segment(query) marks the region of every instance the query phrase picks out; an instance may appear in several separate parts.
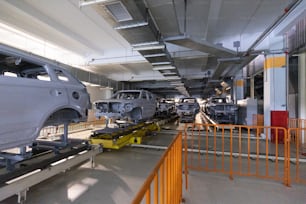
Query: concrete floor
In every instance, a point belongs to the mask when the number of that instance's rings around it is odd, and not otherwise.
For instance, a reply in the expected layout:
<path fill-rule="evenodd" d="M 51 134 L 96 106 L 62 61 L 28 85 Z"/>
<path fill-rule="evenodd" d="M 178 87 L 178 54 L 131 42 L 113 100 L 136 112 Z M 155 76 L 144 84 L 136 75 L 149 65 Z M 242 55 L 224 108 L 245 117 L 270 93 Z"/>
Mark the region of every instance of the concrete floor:
<path fill-rule="evenodd" d="M 34 204 L 81 204 L 85 203 L 92 204 L 121 204 L 130 203 L 140 188 L 144 181 L 156 164 L 163 152 L 162 150 L 157 150 L 127 147 L 117 150 L 107 151 L 96 156 L 96 168 L 92 169 L 88 162 L 56 176 L 37 185 L 29 189 L 27 196 L 27 203 Z M 196 204 L 204 203 L 211 204 L 238 204 L 242 203 L 255 204 L 267 203 L 288 204 L 306 204 L 306 185 L 299 185 L 295 184 L 290 188 L 284 187 L 280 181 L 269 181 L 235 176 L 234 180 L 230 180 L 226 175 L 212 173 L 189 171 L 189 186 L 188 191 L 184 190 L 185 203 Z M 167 146 L 176 134 L 161 134 L 149 137 L 145 142 L 146 144 Z M 16 203 L 18 197 L 14 196 L 1 202 L 1 204 L 11 204 Z M 89 132 L 74 134 L 77 138 L 88 137 Z M 166 129 L 177 129 L 178 127 L 171 123 Z"/>
<path fill-rule="evenodd" d="M 234 180 L 230 180 L 228 176 L 219 174 L 191 171 L 189 177 L 189 188 L 185 194 L 186 203 L 199 204 L 253 204 L 302 204 L 306 204 L 306 185 L 294 185 L 289 188 L 278 182 L 267 181 L 243 177 L 234 177 Z"/>
<path fill-rule="evenodd" d="M 119 150 L 102 153 L 96 157 L 96 169 L 91 169 L 90 164 L 86 163 L 69 171 L 58 175 L 31 188 L 30 189 L 27 195 L 27 203 L 32 204 L 68 204 L 72 203 L 77 204 L 82 204 L 86 203 L 91 204 L 119 204 L 130 203 L 136 193 L 137 193 L 145 179 L 152 170 L 159 159 L 163 151 L 141 149 L 127 147 Z M 15 196 L 0 202 L 2 204 L 15 204 L 18 198 Z"/>

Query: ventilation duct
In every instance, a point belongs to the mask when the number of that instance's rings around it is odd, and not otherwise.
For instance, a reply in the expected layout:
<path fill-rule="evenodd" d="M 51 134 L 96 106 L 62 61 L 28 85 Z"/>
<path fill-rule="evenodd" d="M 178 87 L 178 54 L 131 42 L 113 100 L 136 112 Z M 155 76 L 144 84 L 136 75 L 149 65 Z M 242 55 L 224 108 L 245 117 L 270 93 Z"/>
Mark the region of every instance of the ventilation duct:
<path fill-rule="evenodd" d="M 117 1 L 119 2 L 110 3 L 105 5 L 105 6 L 108 10 L 111 15 L 116 21 L 116 22 L 120 22 L 132 20 L 134 19 L 132 17 L 126 8 L 122 3 L 123 2 Z"/>

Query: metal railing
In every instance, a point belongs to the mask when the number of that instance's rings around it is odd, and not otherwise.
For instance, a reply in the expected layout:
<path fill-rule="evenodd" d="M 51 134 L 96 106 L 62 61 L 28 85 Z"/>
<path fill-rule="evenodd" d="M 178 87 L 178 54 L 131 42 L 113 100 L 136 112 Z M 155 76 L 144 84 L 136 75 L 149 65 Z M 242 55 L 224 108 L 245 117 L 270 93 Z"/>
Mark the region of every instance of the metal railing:
<path fill-rule="evenodd" d="M 290 186 L 290 141 L 288 138 L 287 129 L 279 127 L 247 126 L 231 125 L 220 125 L 194 124 L 192 127 L 188 126 L 185 130 L 184 145 L 186 151 L 184 151 L 185 163 L 185 172 L 188 172 L 188 169 L 222 173 L 227 174 L 232 180 L 234 175 L 254 177 L 282 181 L 286 186 Z M 187 174 L 186 181 L 188 181 Z"/>
<path fill-rule="evenodd" d="M 292 182 L 306 184 L 306 147 L 304 143 L 306 131 L 306 128 L 289 128 L 288 131 L 288 135 L 290 140 L 290 144 L 288 147 L 288 156 L 290 159 L 290 170 L 288 174 L 289 182 L 290 183 Z M 290 172 L 292 172 L 291 176 Z"/>
<path fill-rule="evenodd" d="M 163 204 L 180 204 L 182 197 L 182 133 L 180 132 L 172 142 L 152 172 L 144 183 L 142 187 L 132 202 L 132 204 L 146 203 L 147 204 L 153 203 L 156 204 L 158 203 Z"/>
<path fill-rule="evenodd" d="M 68 132 L 80 131 L 83 130 L 94 127 L 98 125 L 102 125 L 106 123 L 105 122 L 104 120 L 96 120 L 94 121 L 78 123 L 73 123 L 68 126 Z M 64 132 L 64 125 L 60 125 L 58 126 L 49 126 L 42 128 L 40 132 L 39 137 L 51 137 L 63 134 Z"/>

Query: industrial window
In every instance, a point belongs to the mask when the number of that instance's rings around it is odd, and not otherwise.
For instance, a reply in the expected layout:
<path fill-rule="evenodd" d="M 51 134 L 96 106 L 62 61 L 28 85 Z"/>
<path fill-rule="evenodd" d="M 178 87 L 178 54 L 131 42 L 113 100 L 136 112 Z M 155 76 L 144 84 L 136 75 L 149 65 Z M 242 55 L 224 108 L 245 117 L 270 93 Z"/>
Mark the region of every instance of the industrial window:
<path fill-rule="evenodd" d="M 50 78 L 47 72 L 43 66 L 38 64 L 33 63 L 23 59 L 20 57 L 12 56 L 1 54 L 0 55 L 0 75 L 12 77 L 24 78 L 40 80 L 46 81 L 50 81 Z"/>
<path fill-rule="evenodd" d="M 69 81 L 68 77 L 61 71 L 63 70 L 55 70 L 55 73 L 57 77 L 60 81 Z"/>
<path fill-rule="evenodd" d="M 145 92 L 142 92 L 142 97 L 140 98 L 144 99 L 147 99 L 147 96 Z"/>

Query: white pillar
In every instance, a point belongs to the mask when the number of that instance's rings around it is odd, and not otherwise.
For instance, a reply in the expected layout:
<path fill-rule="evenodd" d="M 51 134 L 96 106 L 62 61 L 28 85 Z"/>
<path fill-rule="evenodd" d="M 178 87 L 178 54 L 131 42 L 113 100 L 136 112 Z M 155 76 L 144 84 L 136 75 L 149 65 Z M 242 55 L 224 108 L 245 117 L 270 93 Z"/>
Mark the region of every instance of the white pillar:
<path fill-rule="evenodd" d="M 286 100 L 287 98 L 287 90 L 286 86 L 287 82 L 286 77 L 286 54 L 273 54 L 265 56 L 264 71 L 264 126 L 271 126 L 271 110 L 286 110 L 287 104 Z"/>
<path fill-rule="evenodd" d="M 254 77 L 253 75 L 250 80 L 250 98 L 254 99 L 255 97 L 255 84 L 254 81 L 255 83 Z"/>
<path fill-rule="evenodd" d="M 305 91 L 306 85 L 306 52 L 299 54 L 298 69 L 298 118 L 302 119 L 306 119 L 306 89 Z M 301 140 L 304 145 L 305 142 L 305 138 L 303 133 Z"/>
<path fill-rule="evenodd" d="M 242 77 L 239 77 L 235 79 L 234 84 L 234 92 L 235 102 L 237 102 L 237 100 L 245 99 L 244 98 L 244 79 L 243 81 Z"/>
<path fill-rule="evenodd" d="M 298 114 L 299 118 L 304 119 L 306 119 L 306 90 L 305 92 L 306 84 L 306 53 L 303 53 L 299 55 L 298 70 Z"/>

